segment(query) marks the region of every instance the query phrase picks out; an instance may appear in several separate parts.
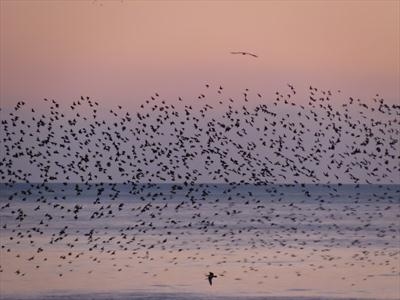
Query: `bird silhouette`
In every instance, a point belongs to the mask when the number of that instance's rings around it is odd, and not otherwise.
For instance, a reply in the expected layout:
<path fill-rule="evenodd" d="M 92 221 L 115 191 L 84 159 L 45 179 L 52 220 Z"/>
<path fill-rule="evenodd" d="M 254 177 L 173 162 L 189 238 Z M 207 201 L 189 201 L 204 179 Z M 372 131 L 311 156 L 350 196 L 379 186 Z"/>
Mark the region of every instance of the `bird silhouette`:
<path fill-rule="evenodd" d="M 258 56 L 254 54 L 249 52 L 239 51 L 234 51 L 229 53 L 234 54 L 248 55 L 253 57 L 258 58 Z"/>
<path fill-rule="evenodd" d="M 206 276 L 208 280 L 210 285 L 212 285 L 212 282 L 213 278 L 217 278 L 216 274 L 215 276 L 213 272 L 209 272 L 208 276 L 207 274 Z"/>

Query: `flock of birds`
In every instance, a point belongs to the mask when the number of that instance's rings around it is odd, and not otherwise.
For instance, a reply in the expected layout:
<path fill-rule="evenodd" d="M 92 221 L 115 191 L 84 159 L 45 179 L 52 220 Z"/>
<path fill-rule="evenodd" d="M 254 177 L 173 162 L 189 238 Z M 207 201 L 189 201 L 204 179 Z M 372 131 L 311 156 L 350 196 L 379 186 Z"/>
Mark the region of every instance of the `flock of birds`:
<path fill-rule="evenodd" d="M 337 262 L 338 257 L 330 256 L 326 249 L 340 245 L 338 237 L 347 233 L 356 234 L 361 230 L 374 232 L 374 241 L 367 236 L 356 237 L 346 245 L 362 252 L 353 259 L 372 264 L 377 263 L 372 256 L 388 258 L 387 268 L 394 274 L 400 270 L 391 264 L 400 256 L 394 244 L 398 235 L 394 214 L 399 207 L 399 159 L 400 105 L 387 105 L 378 94 L 369 105 L 351 97 L 340 104 L 331 99 L 341 94 L 309 87 L 307 99 L 297 103 L 297 90 L 290 84 L 286 93 L 277 92 L 272 100 L 245 89 L 239 99 L 225 97 L 223 86 L 212 88 L 208 83 L 202 92 L 190 103 L 181 98 L 170 104 L 156 92 L 133 113 L 124 110 L 122 106 L 106 111 L 95 101 L 83 96 L 67 108 L 54 100 L 45 99 L 47 113 L 30 108 L 20 101 L 11 112 L 1 111 L 1 148 L 0 175 L 2 183 L 0 204 L 1 226 L 1 253 L 12 253 L 39 268 L 46 250 L 62 245 L 59 259 L 61 263 L 77 261 L 87 251 L 116 256 L 120 252 L 130 252 L 145 262 L 153 248 L 178 254 L 194 247 L 199 251 L 206 245 L 216 252 L 247 248 L 277 250 L 280 254 L 283 249 L 312 249 L 308 257 L 319 253 L 323 260 Z M 361 194 L 363 184 L 375 183 L 378 189 L 369 195 Z M 303 200 L 293 200 L 284 191 L 293 185 Z M 27 245 L 33 255 L 27 258 L 17 253 L 20 245 Z M 0 272 L 13 272 L 17 277 L 27 275 L 23 270 L 5 270 L 0 262 Z M 116 219 L 126 220 L 125 224 L 112 232 L 110 227 Z M 94 225 L 90 230 L 79 230 L 80 221 Z M 198 236 L 190 241 L 190 246 L 180 237 L 193 235 L 194 230 Z M 351 192 L 343 195 L 344 183 L 353 183 Z M 368 246 L 378 243 L 382 251 L 369 251 Z M 207 276 L 210 286 L 217 275 L 211 272 Z M 341 225 L 346 220 L 353 220 L 358 226 Z M 347 197 L 348 202 L 336 207 L 341 197 Z M 45 244 L 34 238 L 41 236 L 49 237 Z M 324 189 L 324 195 L 315 192 L 315 188 Z M 366 214 L 363 208 L 376 206 Z M 319 266 L 309 266 L 317 271 Z M 302 205 L 312 203 L 311 207 Z"/>
<path fill-rule="evenodd" d="M 399 169 L 399 105 L 388 105 L 377 95 L 372 105 L 367 105 L 360 100 L 351 98 L 336 109 L 331 101 L 332 91 L 319 91 L 311 86 L 308 104 L 298 104 L 293 98 L 296 94 L 294 87 L 290 84 L 288 93 L 277 93 L 274 101 L 263 100 L 259 92 L 255 96 L 262 103 L 249 105 L 250 92 L 247 88 L 240 99 L 223 99 L 223 87 L 218 87 L 216 93 L 209 93 L 212 103 L 206 101 L 206 92 L 199 94 L 197 103 L 189 105 L 167 104 L 157 93 L 148 100 L 133 114 L 124 111 L 121 106 L 99 117 L 99 103 L 83 97 L 66 109 L 54 100 L 47 100 L 49 111 L 45 113 L 36 113 L 34 109 L 26 110 L 24 102 L 19 102 L 7 117 L 2 116 L 2 156 L 0 173 L 2 181 L 17 182 L 96 182 L 176 182 L 180 183 L 215 182 L 277 183 L 284 182 L 333 183 L 337 182 L 360 183 L 398 183 Z M 178 104 L 184 99 L 178 98 Z"/>

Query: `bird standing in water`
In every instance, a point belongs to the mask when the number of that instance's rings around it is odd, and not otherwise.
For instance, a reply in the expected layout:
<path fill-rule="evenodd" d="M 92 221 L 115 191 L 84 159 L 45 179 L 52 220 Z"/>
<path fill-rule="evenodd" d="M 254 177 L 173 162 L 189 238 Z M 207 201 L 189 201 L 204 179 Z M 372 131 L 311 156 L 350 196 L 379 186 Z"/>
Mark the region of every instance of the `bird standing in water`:
<path fill-rule="evenodd" d="M 208 279 L 210 285 L 212 285 L 212 279 L 217 277 L 213 272 L 209 272 L 209 273 L 210 274 L 206 275 Z"/>

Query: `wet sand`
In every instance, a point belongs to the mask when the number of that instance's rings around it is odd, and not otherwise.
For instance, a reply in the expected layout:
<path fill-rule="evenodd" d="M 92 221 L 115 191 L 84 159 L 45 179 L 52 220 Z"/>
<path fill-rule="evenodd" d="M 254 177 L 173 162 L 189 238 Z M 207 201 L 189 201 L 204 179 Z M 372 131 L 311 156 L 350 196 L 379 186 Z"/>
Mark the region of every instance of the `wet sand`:
<path fill-rule="evenodd" d="M 60 264 L 58 259 L 59 253 L 55 251 L 46 254 L 47 261 L 39 270 L 35 270 L 35 263 L 25 266 L 25 278 L 17 281 L 14 274 L 2 274 L 1 286 L 3 295 L 7 297 L 18 294 L 28 296 L 43 294 L 56 295 L 64 292 L 68 294 L 87 293 L 103 293 L 124 299 L 120 292 L 129 293 L 128 299 L 138 292 L 172 294 L 177 295 L 190 293 L 210 295 L 206 297 L 245 295 L 247 297 L 263 296 L 300 297 L 327 297 L 396 299 L 398 290 L 398 275 L 387 273 L 386 258 L 377 259 L 374 267 L 355 262 L 354 258 L 358 253 L 353 250 L 326 250 L 327 261 L 321 260 L 318 256 L 310 254 L 310 249 L 282 251 L 279 255 L 274 251 L 245 250 L 233 253 L 228 251 L 213 252 L 201 250 L 181 251 L 179 255 L 155 251 L 142 259 L 129 255 L 119 255 L 115 258 L 111 258 L 107 255 L 96 255 L 97 264 L 93 265 L 94 256 L 87 254 L 83 255 L 80 259 L 72 263 Z M 3 269 L 17 268 L 22 263 L 9 254 L 2 254 Z M 219 275 L 213 286 L 209 286 L 205 275 L 210 268 Z M 333 269 L 331 259 L 335 261 L 335 257 L 342 257 Z M 18 252 L 23 256 L 29 257 L 29 253 Z M 203 259 L 194 259 L 201 256 Z"/>
<path fill-rule="evenodd" d="M 5 300 L 34 300 L 38 299 L 49 300 L 88 300 L 97 299 L 104 300 L 102 299 L 113 300 L 126 300 L 130 299 L 137 300 L 141 299 L 146 300 L 187 300 L 191 299 L 198 300 L 246 300 L 244 299 L 253 300 L 321 300 L 344 299 L 350 300 L 373 299 L 371 298 L 358 298 L 318 297 L 312 297 L 290 296 L 283 297 L 263 296 L 217 296 L 206 294 L 176 293 L 168 293 L 137 292 L 133 293 L 103 293 L 81 294 L 72 294 L 68 295 L 64 294 L 54 295 L 46 295 L 44 294 L 36 296 L 18 296 L 7 298 L 1 298 Z"/>

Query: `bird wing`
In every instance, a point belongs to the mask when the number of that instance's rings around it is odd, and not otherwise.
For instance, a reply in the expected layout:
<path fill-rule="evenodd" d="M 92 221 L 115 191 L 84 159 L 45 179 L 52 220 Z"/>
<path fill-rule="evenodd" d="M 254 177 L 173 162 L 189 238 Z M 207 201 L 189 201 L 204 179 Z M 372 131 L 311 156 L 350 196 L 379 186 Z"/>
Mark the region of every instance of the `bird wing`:
<path fill-rule="evenodd" d="M 238 54 L 249 55 L 257 58 L 258 56 L 252 53 L 248 52 L 239 51 L 236 51 L 232 52 L 229 53 L 233 54 Z"/>
<path fill-rule="evenodd" d="M 258 56 L 252 53 L 248 52 L 243 52 L 244 54 L 249 55 L 254 57 L 258 57 Z"/>
<path fill-rule="evenodd" d="M 208 276 L 208 280 L 210 285 L 212 285 L 212 277 L 210 276 Z"/>

